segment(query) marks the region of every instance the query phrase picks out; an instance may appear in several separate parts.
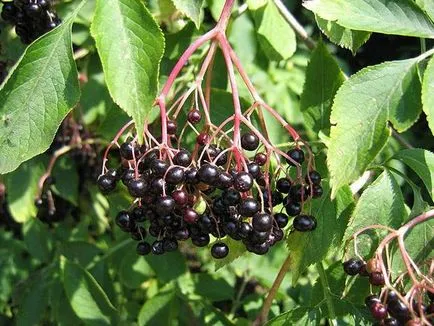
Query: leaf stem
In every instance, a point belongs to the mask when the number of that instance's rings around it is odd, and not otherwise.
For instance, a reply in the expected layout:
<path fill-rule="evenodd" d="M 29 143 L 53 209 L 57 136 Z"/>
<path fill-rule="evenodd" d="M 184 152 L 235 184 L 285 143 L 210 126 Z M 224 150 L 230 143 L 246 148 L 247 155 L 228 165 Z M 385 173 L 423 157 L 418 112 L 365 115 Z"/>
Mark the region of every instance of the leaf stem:
<path fill-rule="evenodd" d="M 263 324 L 268 317 L 269 311 L 270 311 L 273 300 L 275 297 L 280 286 L 290 267 L 291 255 L 288 255 L 286 259 L 282 265 L 276 278 L 265 300 L 262 308 L 260 313 L 257 317 L 252 326 L 258 326 Z"/>
<path fill-rule="evenodd" d="M 319 274 L 320 281 L 322 285 L 323 289 L 324 298 L 326 302 L 327 307 L 332 324 L 335 324 L 334 319 L 336 318 L 336 314 L 334 306 L 332 297 L 330 296 L 331 290 L 330 292 L 330 288 L 324 268 L 322 262 L 318 262 L 315 266 Z"/>
<path fill-rule="evenodd" d="M 307 32 L 304 28 L 290 12 L 282 2 L 281 0 L 274 0 L 274 3 L 278 9 L 282 16 L 293 29 L 300 38 L 305 43 L 308 48 L 312 50 L 316 47 L 316 45 L 315 41 L 310 38 Z"/>

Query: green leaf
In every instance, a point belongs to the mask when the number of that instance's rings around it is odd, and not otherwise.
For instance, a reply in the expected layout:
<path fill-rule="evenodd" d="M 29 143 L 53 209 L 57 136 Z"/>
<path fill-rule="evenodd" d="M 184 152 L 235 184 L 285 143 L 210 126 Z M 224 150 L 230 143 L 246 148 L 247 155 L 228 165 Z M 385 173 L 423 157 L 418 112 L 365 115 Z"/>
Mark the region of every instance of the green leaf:
<path fill-rule="evenodd" d="M 139 288 L 141 284 L 151 277 L 156 275 L 154 272 L 146 261 L 143 257 L 138 255 L 135 250 L 136 244 L 129 246 L 131 250 L 129 250 L 125 255 L 120 263 L 119 272 L 119 278 L 122 283 L 129 288 L 134 289 Z"/>
<path fill-rule="evenodd" d="M 8 195 L 8 203 L 11 214 L 15 221 L 22 223 L 37 215 L 37 209 L 35 205 L 35 199 L 37 195 L 39 178 L 44 174 L 44 166 L 38 157 L 34 159 L 24 163 L 16 170 L 6 176 L 6 182 L 5 182 Z"/>
<path fill-rule="evenodd" d="M 427 150 L 421 149 L 406 149 L 397 153 L 394 158 L 401 161 L 411 168 L 423 181 L 430 195 L 434 200 L 434 153 Z"/>
<path fill-rule="evenodd" d="M 354 233 L 364 227 L 376 224 L 397 228 L 402 224 L 407 217 L 407 213 L 405 208 L 403 196 L 399 186 L 394 176 L 387 170 L 385 170 L 362 194 L 356 205 L 344 237 L 345 240 L 349 240 Z M 369 241 L 363 241 L 358 236 L 358 245 L 359 249 L 370 247 Z"/>
<path fill-rule="evenodd" d="M 38 219 L 34 218 L 29 220 L 24 224 L 23 229 L 23 236 L 27 249 L 32 256 L 42 262 L 48 262 L 50 259 L 52 247 L 52 238 L 47 226 Z"/>
<path fill-rule="evenodd" d="M 113 325 L 113 319 L 115 319 L 116 310 L 101 287 L 92 276 L 90 273 L 83 269 L 79 265 L 69 262 L 64 256 L 61 261 L 61 266 L 63 273 L 63 284 L 68 298 L 72 308 L 79 318 L 88 325 Z"/>
<path fill-rule="evenodd" d="M 317 218 L 317 227 L 314 231 L 304 233 L 295 231 L 290 233 L 287 239 L 287 246 L 291 253 L 291 269 L 293 273 L 292 280 L 292 284 L 296 284 L 301 274 L 312 264 L 316 262 L 321 261 L 332 248 L 332 242 L 339 242 L 334 238 L 343 236 L 343 231 L 340 235 L 336 230 L 341 230 L 346 226 L 348 214 L 347 208 L 351 207 L 353 202 L 350 190 L 347 188 L 343 188 L 338 192 L 337 197 L 334 201 L 329 200 L 330 190 L 327 184 L 323 184 L 324 190 L 324 194 L 319 200 L 313 201 L 310 210 L 311 214 Z M 338 211 L 338 199 L 340 202 Z"/>
<path fill-rule="evenodd" d="M 317 47 L 312 54 L 311 58 L 306 70 L 306 79 L 301 97 L 300 107 L 304 117 L 306 125 L 317 133 L 322 130 L 328 132 L 330 128 L 330 116 L 333 99 L 338 89 L 345 80 L 345 76 L 332 56 L 331 56 L 323 42 L 319 42 Z"/>
<path fill-rule="evenodd" d="M 333 197 L 338 188 L 354 180 L 361 175 L 385 145 L 390 134 L 387 122 L 391 121 L 394 127 L 400 132 L 406 130 L 417 120 L 421 110 L 420 93 L 421 86 L 417 71 L 418 58 L 406 60 L 387 62 L 361 70 L 344 83 L 338 91 L 334 100 L 330 121 L 332 125 L 327 161 L 330 173 Z"/>
<path fill-rule="evenodd" d="M 319 324 L 322 317 L 321 312 L 319 308 L 305 307 L 298 307 L 298 308 L 291 310 L 280 315 L 272 319 L 265 324 L 265 326 L 277 326 L 298 325 L 314 325 Z"/>
<path fill-rule="evenodd" d="M 254 11 L 255 23 L 257 30 L 257 35 L 261 48 L 270 60 L 277 61 L 290 58 L 294 53 L 296 49 L 296 38 L 293 30 L 283 18 L 275 5 L 271 0 L 266 5 Z M 285 40 L 281 40 L 283 36 Z"/>
<path fill-rule="evenodd" d="M 419 6 L 421 8 L 426 12 L 433 22 L 434 20 L 434 2 L 431 0 L 416 0 L 416 2 Z"/>
<path fill-rule="evenodd" d="M 196 26 L 197 29 L 198 27 L 199 29 L 203 14 L 202 9 L 204 2 L 204 0 L 172 0 L 175 7 L 193 21 Z"/>
<path fill-rule="evenodd" d="M 77 168 L 75 163 L 69 156 L 64 156 L 57 161 L 52 174 L 55 180 L 53 188 L 54 192 L 74 205 L 78 205 L 79 187 L 79 177 L 77 172 Z"/>
<path fill-rule="evenodd" d="M 179 251 L 176 251 L 165 254 L 165 259 L 160 259 L 161 257 L 153 255 L 149 255 L 145 257 L 147 262 L 155 273 L 157 279 L 163 283 L 169 282 L 177 278 L 186 272 L 187 268 L 185 260 L 183 256 Z"/>
<path fill-rule="evenodd" d="M 25 282 L 25 286 L 21 289 L 24 293 L 19 306 L 16 325 L 19 326 L 30 326 L 39 324 L 45 313 L 48 305 L 48 291 L 50 287 L 50 279 L 52 275 L 45 269 L 35 275 L 31 275 L 29 279 Z"/>
<path fill-rule="evenodd" d="M 344 27 L 355 30 L 359 30 L 389 34 L 430 38 L 434 38 L 434 25 L 422 10 L 411 0 L 395 0 L 393 1 L 385 0 L 312 0 L 302 3 L 306 8 L 312 11 L 320 17 L 330 21 L 336 21 L 336 23 Z"/>
<path fill-rule="evenodd" d="M 352 30 L 341 26 L 334 21 L 330 21 L 323 19 L 316 15 L 316 19 L 318 26 L 324 34 L 328 37 L 330 41 L 342 47 L 350 50 L 354 55 L 361 46 L 367 42 L 370 37 L 371 33 L 369 32 Z"/>
<path fill-rule="evenodd" d="M 234 240 L 230 237 L 227 237 L 221 241 L 225 243 L 228 245 L 229 249 L 229 253 L 225 258 L 221 259 L 215 259 L 215 271 L 216 271 L 225 266 L 231 263 L 240 257 L 245 253 L 246 253 L 246 249 L 244 245 L 239 241 Z"/>
<path fill-rule="evenodd" d="M 429 62 L 427 67 L 424 73 L 422 87 L 422 96 L 423 110 L 426 114 L 429 126 L 433 135 L 434 135 L 434 95 L 433 97 L 434 91 L 434 55 Z"/>
<path fill-rule="evenodd" d="M 74 19 L 81 6 L 59 27 L 46 34 L 28 47 L 23 56 L 0 90 L 0 175 L 14 170 L 23 162 L 45 151 L 50 145 L 61 122 L 66 115 L 77 102 L 80 95 L 76 65 L 73 58 L 71 38 L 71 30 Z"/>
<path fill-rule="evenodd" d="M 168 286 L 160 291 L 157 295 L 146 301 L 140 311 L 138 318 L 138 322 L 139 326 L 152 325 L 168 325 L 176 318 L 179 305 L 176 295 L 176 289 L 172 284 L 168 284 Z"/>
<path fill-rule="evenodd" d="M 149 113 L 152 109 L 152 105 L 157 92 L 158 84 L 159 65 L 164 51 L 164 39 L 161 31 L 149 12 L 141 1 L 131 0 L 97 0 L 97 4 L 94 18 L 91 28 L 91 33 L 95 40 L 98 52 L 101 59 L 107 85 L 111 95 L 116 103 L 134 119 L 140 143 L 142 141 L 144 124 Z"/>

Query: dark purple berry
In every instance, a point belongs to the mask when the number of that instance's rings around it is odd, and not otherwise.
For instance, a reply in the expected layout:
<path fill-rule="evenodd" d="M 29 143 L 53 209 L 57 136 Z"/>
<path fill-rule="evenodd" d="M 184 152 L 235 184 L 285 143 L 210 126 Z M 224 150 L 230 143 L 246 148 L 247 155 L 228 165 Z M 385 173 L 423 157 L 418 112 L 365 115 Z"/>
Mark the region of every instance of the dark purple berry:
<path fill-rule="evenodd" d="M 382 326 L 399 326 L 399 325 L 398 321 L 394 318 L 386 318 L 383 322 Z"/>
<path fill-rule="evenodd" d="M 138 148 L 131 142 L 126 142 L 121 144 L 119 149 L 121 157 L 127 160 L 132 160 L 134 156 L 137 159 L 140 153 Z"/>
<path fill-rule="evenodd" d="M 321 181 L 321 176 L 318 171 L 313 170 L 308 173 L 308 174 L 305 178 L 305 180 L 307 184 L 320 185 Z"/>
<path fill-rule="evenodd" d="M 258 255 L 262 255 L 266 254 L 269 250 L 269 244 L 265 242 L 264 243 L 256 244 L 253 247 L 253 252 Z"/>
<path fill-rule="evenodd" d="M 259 203 L 254 199 L 252 198 L 246 198 L 240 203 L 238 211 L 241 216 L 246 217 L 250 217 L 254 215 L 259 211 L 260 207 Z"/>
<path fill-rule="evenodd" d="M 304 156 L 304 152 L 300 149 L 295 148 L 288 151 L 287 154 L 292 160 L 286 159 L 287 163 L 292 166 L 296 166 L 297 164 L 295 163 L 301 164 L 303 163 L 305 158 Z"/>
<path fill-rule="evenodd" d="M 176 165 L 180 165 L 181 166 L 186 167 L 190 165 L 192 160 L 191 155 L 187 150 L 181 150 L 174 156 L 173 161 Z"/>
<path fill-rule="evenodd" d="M 151 163 L 151 168 L 155 175 L 155 176 L 162 177 L 164 176 L 168 168 L 168 164 L 165 162 L 159 159 L 154 159 Z"/>
<path fill-rule="evenodd" d="M 165 252 L 170 252 L 174 251 L 178 249 L 178 243 L 176 239 L 166 238 L 164 239 L 163 240 L 163 248 Z"/>
<path fill-rule="evenodd" d="M 323 194 L 323 188 L 319 185 L 313 185 L 312 188 L 312 197 L 315 198 L 320 198 Z"/>
<path fill-rule="evenodd" d="M 293 226 L 295 230 L 302 232 L 306 232 L 314 230 L 316 227 L 316 220 L 313 216 L 307 215 L 299 215 L 294 218 L 293 222 Z"/>
<path fill-rule="evenodd" d="M 131 214 L 132 219 L 136 222 L 140 223 L 145 221 L 146 219 L 146 209 L 142 206 L 138 206 L 133 209 L 130 214 Z"/>
<path fill-rule="evenodd" d="M 144 239 L 145 238 L 147 233 L 145 229 L 144 228 L 140 226 L 141 227 L 135 227 L 134 230 L 131 231 L 131 238 L 136 241 L 140 241 Z"/>
<path fill-rule="evenodd" d="M 229 249 L 227 245 L 225 243 L 219 242 L 215 242 L 217 243 L 214 243 L 211 249 L 211 254 L 214 258 L 219 259 L 225 258 L 228 254 L 229 253 Z"/>
<path fill-rule="evenodd" d="M 277 180 L 276 184 L 276 188 L 279 192 L 284 193 L 286 194 L 290 192 L 291 188 L 291 181 L 287 178 L 281 178 Z"/>
<path fill-rule="evenodd" d="M 383 274 L 380 272 L 374 272 L 369 274 L 369 280 L 370 284 L 374 285 L 375 286 L 382 286 L 385 284 L 385 280 Z"/>
<path fill-rule="evenodd" d="M 346 274 L 353 276 L 359 274 L 359 273 L 361 269 L 364 264 L 363 261 L 359 260 L 360 259 L 351 258 L 343 263 L 343 268 Z"/>
<path fill-rule="evenodd" d="M 288 223 L 288 216 L 286 214 L 280 213 L 276 213 L 274 216 L 274 218 L 276 222 L 280 229 L 281 228 L 285 228 Z"/>
<path fill-rule="evenodd" d="M 254 160 L 258 165 L 263 166 L 266 164 L 267 160 L 267 155 L 263 153 L 257 153 L 254 158 Z"/>
<path fill-rule="evenodd" d="M 186 191 L 182 190 L 176 190 L 171 195 L 177 205 L 181 207 L 187 205 L 188 201 L 188 194 Z"/>
<path fill-rule="evenodd" d="M 192 237 L 192 242 L 195 246 L 200 247 L 204 247 L 208 245 L 210 241 L 210 238 L 208 234 L 199 234 Z"/>
<path fill-rule="evenodd" d="M 185 179 L 187 184 L 195 184 L 199 183 L 198 174 L 198 170 L 195 168 L 191 168 L 185 171 Z"/>
<path fill-rule="evenodd" d="M 24 9 L 26 13 L 29 17 L 35 17 L 35 18 L 39 16 L 41 12 L 42 8 L 37 4 L 27 4 Z"/>
<path fill-rule="evenodd" d="M 135 177 L 135 173 L 134 169 L 126 169 L 122 175 L 121 179 L 123 184 L 127 186 L 131 180 L 133 180 Z"/>
<path fill-rule="evenodd" d="M 387 310 L 385 306 L 381 303 L 377 303 L 379 302 L 375 303 L 369 308 L 373 317 L 374 318 L 378 320 L 382 320 L 387 317 Z"/>
<path fill-rule="evenodd" d="M 187 240 L 189 237 L 190 236 L 189 232 L 187 228 L 183 228 L 176 231 L 174 235 L 177 240 L 182 241 Z"/>
<path fill-rule="evenodd" d="M 246 192 L 250 190 L 253 185 L 253 180 L 252 176 L 249 173 L 242 171 L 237 173 L 237 174 L 234 178 L 234 188 L 239 191 L 242 192 Z"/>
<path fill-rule="evenodd" d="M 138 242 L 136 249 L 137 254 L 142 255 L 148 255 L 151 251 L 151 245 L 147 242 L 142 241 L 144 242 Z"/>
<path fill-rule="evenodd" d="M 231 174 L 227 172 L 224 171 L 219 174 L 218 180 L 218 184 L 219 188 L 224 188 L 222 189 L 229 188 L 233 185 L 233 178 Z"/>
<path fill-rule="evenodd" d="M 270 231 L 272 227 L 273 221 L 273 219 L 271 215 L 264 213 L 257 213 L 253 216 L 252 220 L 252 224 L 253 228 L 255 231 L 264 232 Z"/>
<path fill-rule="evenodd" d="M 240 238 L 244 239 L 248 238 L 253 231 L 253 230 L 252 226 L 249 223 L 245 222 L 241 222 L 238 228 L 238 234 L 240 237 Z"/>
<path fill-rule="evenodd" d="M 241 144 L 242 148 L 249 151 L 253 151 L 257 149 L 259 145 L 259 139 L 254 133 L 250 132 L 242 135 L 241 140 Z"/>
<path fill-rule="evenodd" d="M 167 122 L 167 133 L 170 135 L 172 135 L 176 134 L 177 130 L 177 126 L 176 122 L 169 120 Z"/>
<path fill-rule="evenodd" d="M 142 179 L 140 178 L 138 179 L 134 179 L 129 182 L 127 186 L 129 192 L 131 196 L 138 198 L 145 196 L 145 195 L 147 192 L 148 187 L 146 182 Z"/>
<path fill-rule="evenodd" d="M 305 201 L 309 198 L 310 192 L 307 186 L 304 186 L 299 184 L 292 187 L 291 188 L 290 193 L 289 195 L 292 201 L 299 202 Z"/>
<path fill-rule="evenodd" d="M 217 167 L 213 165 L 207 164 L 203 164 L 199 169 L 197 174 L 198 178 L 200 181 L 209 185 L 215 185 L 218 180 L 219 175 L 219 171 Z"/>
<path fill-rule="evenodd" d="M 165 179 L 167 183 L 175 185 L 182 183 L 185 180 L 184 169 L 180 167 L 176 166 L 174 166 L 167 171 Z"/>
<path fill-rule="evenodd" d="M 195 210 L 191 208 L 186 208 L 184 211 L 183 215 L 183 219 L 186 223 L 191 224 L 195 223 L 199 218 L 199 216 Z"/>
<path fill-rule="evenodd" d="M 169 196 L 164 196 L 166 197 L 159 197 L 156 202 L 156 211 L 158 215 L 162 216 L 169 215 L 173 210 L 175 206 L 175 202 L 173 198 Z"/>
<path fill-rule="evenodd" d="M 402 301 L 398 300 L 393 300 L 389 302 L 388 301 L 387 309 L 390 315 L 395 318 L 399 320 L 404 322 L 410 319 L 410 313 L 409 309 Z"/>
<path fill-rule="evenodd" d="M 289 201 L 285 206 L 286 213 L 290 216 L 296 216 L 300 214 L 302 209 L 301 203 L 292 201 Z"/>
<path fill-rule="evenodd" d="M 97 182 L 98 186 L 102 193 L 107 194 L 112 191 L 116 188 L 116 178 L 108 174 L 104 174 L 99 177 Z"/>
<path fill-rule="evenodd" d="M 124 231 L 128 231 L 130 230 L 133 223 L 132 224 L 132 220 L 128 212 L 126 211 L 120 211 L 117 215 L 115 221 L 118 226 Z"/>
<path fill-rule="evenodd" d="M 366 297 L 364 301 L 366 306 L 370 309 L 371 306 L 376 303 L 381 303 L 381 301 L 377 295 L 368 295 L 370 296 Z"/>
<path fill-rule="evenodd" d="M 260 171 L 260 166 L 256 163 L 252 162 L 250 163 L 249 163 L 247 167 L 248 167 L 248 171 L 251 175 L 252 177 L 256 179 L 260 174 L 261 170 Z"/>
<path fill-rule="evenodd" d="M 152 250 L 151 248 L 152 254 L 156 255 L 160 255 L 164 254 L 164 250 L 163 241 L 159 240 L 156 240 L 152 245 Z"/>
<path fill-rule="evenodd" d="M 149 189 L 152 193 L 157 195 L 162 194 L 164 189 L 165 189 L 165 181 L 161 178 L 156 178 L 151 181 Z"/>
<path fill-rule="evenodd" d="M 209 142 L 210 138 L 208 134 L 204 133 L 200 133 L 197 137 L 196 140 L 197 144 L 201 145 L 202 146 L 206 145 Z"/>
<path fill-rule="evenodd" d="M 187 120 L 192 124 L 196 124 L 200 122 L 202 117 L 200 111 L 195 109 L 191 110 L 190 110 L 187 115 Z"/>

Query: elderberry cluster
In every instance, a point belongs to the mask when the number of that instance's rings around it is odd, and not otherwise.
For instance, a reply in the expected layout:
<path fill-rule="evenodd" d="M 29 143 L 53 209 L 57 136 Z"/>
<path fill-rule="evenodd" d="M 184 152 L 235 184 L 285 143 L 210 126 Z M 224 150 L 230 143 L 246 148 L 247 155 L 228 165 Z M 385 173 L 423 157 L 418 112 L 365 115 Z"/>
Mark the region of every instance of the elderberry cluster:
<path fill-rule="evenodd" d="M 42 35 L 58 26 L 61 22 L 56 13 L 51 7 L 51 3 L 50 0 L 15 0 L 8 2 L 3 2 L 3 6 L 1 16 L 5 21 L 15 26 L 16 33 L 24 44 L 29 44 Z"/>
<path fill-rule="evenodd" d="M 365 298 L 365 303 L 373 318 L 379 321 L 380 325 L 389 326 L 409 326 L 424 325 L 420 318 L 422 315 L 432 323 L 434 322 L 434 293 L 424 289 L 425 295 L 424 301 L 416 297 L 411 298 L 410 307 L 400 299 L 406 296 L 404 288 L 399 298 L 397 293 L 388 289 L 384 289 L 379 295 L 373 294 Z M 359 259 L 351 258 L 343 263 L 343 267 L 346 274 L 353 276 L 357 275 L 369 278 L 370 285 L 383 287 L 386 282 L 375 258 L 371 259 L 366 263 Z"/>
<path fill-rule="evenodd" d="M 303 180 L 291 179 L 285 170 L 275 177 L 267 172 L 265 166 L 268 160 L 267 154 L 259 151 L 260 145 L 258 137 L 250 131 L 241 136 L 242 151 L 255 153 L 251 155 L 246 154 L 247 159 L 244 166 L 238 166 L 233 160 L 231 152 L 220 145 L 214 144 L 207 133 L 199 133 L 193 151 L 171 148 L 169 154 L 158 147 L 139 146 L 135 141 L 127 141 L 118 146 L 121 159 L 121 167 L 106 170 L 98 179 L 98 185 L 101 191 L 106 194 L 114 190 L 119 182 L 123 183 L 135 200 L 132 208 L 120 212 L 116 217 L 116 224 L 124 231 L 130 233 L 132 238 L 138 241 L 137 251 L 141 256 L 151 253 L 158 255 L 178 249 L 178 241 L 190 239 L 196 247 L 205 247 L 211 242 L 210 235 L 218 239 L 211 247 L 211 253 L 214 258 L 220 259 L 228 256 L 229 248 L 221 239 L 227 236 L 235 240 L 243 242 L 247 250 L 259 255 L 267 253 L 269 248 L 284 238 L 284 229 L 287 225 L 290 217 L 295 217 L 292 224 L 294 230 L 301 232 L 313 231 L 316 227 L 316 220 L 313 216 L 302 213 L 303 205 L 308 199 L 320 197 L 322 193 L 320 174 L 314 170 L 309 171 Z M 287 172 L 296 166 L 300 167 L 305 160 L 303 149 L 295 147 L 288 151 Z M 194 123 L 201 118 L 198 110 L 191 110 L 188 115 L 189 122 Z M 176 131 L 176 122 L 168 121 L 167 133 L 174 135 Z M 145 241 L 148 234 L 155 240 Z M 278 212 L 272 211 L 274 206 Z"/>

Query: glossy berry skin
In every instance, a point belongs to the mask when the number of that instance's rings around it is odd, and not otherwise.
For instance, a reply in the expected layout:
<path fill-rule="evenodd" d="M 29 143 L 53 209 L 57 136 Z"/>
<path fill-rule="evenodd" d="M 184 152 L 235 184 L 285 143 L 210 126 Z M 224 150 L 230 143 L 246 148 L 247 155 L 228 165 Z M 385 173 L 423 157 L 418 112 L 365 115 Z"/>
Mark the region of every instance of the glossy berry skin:
<path fill-rule="evenodd" d="M 380 272 L 374 272 L 369 274 L 369 280 L 370 284 L 371 284 L 375 286 L 383 286 L 385 283 L 384 277 L 382 273 Z"/>
<path fill-rule="evenodd" d="M 130 142 L 126 142 L 121 144 L 119 149 L 121 157 L 127 160 L 132 160 L 135 156 L 136 160 L 139 155 L 139 151 L 137 147 L 133 144 Z M 134 152 L 134 156 L 133 155 Z"/>
<path fill-rule="evenodd" d="M 185 179 L 187 184 L 195 184 L 199 183 L 198 172 L 199 171 L 195 168 L 189 168 L 189 169 L 185 171 Z"/>
<path fill-rule="evenodd" d="M 192 238 L 192 242 L 195 246 L 200 247 L 204 247 L 208 245 L 210 241 L 210 238 L 208 234 L 200 234 L 193 237 Z"/>
<path fill-rule="evenodd" d="M 200 181 L 209 185 L 214 185 L 218 180 L 219 175 L 219 171 L 217 167 L 213 165 L 209 164 L 203 164 L 199 169 L 197 174 L 198 178 Z"/>
<path fill-rule="evenodd" d="M 243 171 L 239 172 L 238 172 L 234 178 L 234 188 L 239 191 L 242 192 L 246 192 L 250 190 L 252 188 L 253 184 L 253 179 L 250 173 L 249 173 Z"/>
<path fill-rule="evenodd" d="M 134 179 L 129 182 L 127 187 L 129 192 L 131 196 L 138 198 L 145 196 L 147 192 L 147 188 L 148 188 L 147 184 L 143 179 L 139 178 L 140 179 Z"/>
<path fill-rule="evenodd" d="M 400 321 L 406 321 L 411 318 L 410 317 L 410 313 L 409 309 L 404 303 L 399 300 L 393 300 L 389 302 L 388 303 L 387 309 L 390 315 Z"/>
<path fill-rule="evenodd" d="M 165 252 L 170 252 L 174 251 L 178 249 L 178 241 L 177 243 L 176 239 L 169 239 L 165 238 L 167 239 L 163 239 L 163 248 Z"/>
<path fill-rule="evenodd" d="M 13 22 L 15 19 L 15 17 L 17 10 L 16 6 L 11 2 L 5 2 L 7 3 L 3 3 L 3 7 L 2 9 L 1 16 L 5 21 L 9 22 Z"/>
<path fill-rule="evenodd" d="M 192 159 L 191 155 L 188 151 L 184 150 L 181 150 L 174 156 L 173 161 L 176 165 L 179 165 L 185 167 L 189 166 L 191 163 Z"/>
<path fill-rule="evenodd" d="M 214 258 L 219 259 L 225 258 L 228 254 L 229 253 L 229 249 L 227 245 L 224 243 L 220 242 L 216 242 L 212 247 L 211 250 L 211 254 Z"/>
<path fill-rule="evenodd" d="M 359 260 L 360 259 L 351 258 L 343 263 L 343 268 L 346 274 L 349 275 L 353 276 L 358 274 L 364 264 L 363 261 Z"/>
<path fill-rule="evenodd" d="M 316 185 L 320 185 L 321 181 L 321 177 L 320 173 L 314 170 L 313 170 L 308 173 L 308 174 L 305 178 L 306 183 L 309 184 Z"/>
<path fill-rule="evenodd" d="M 285 228 L 288 223 L 288 216 L 286 214 L 280 213 L 276 213 L 274 216 L 274 218 L 276 222 L 280 229 L 281 228 Z"/>
<path fill-rule="evenodd" d="M 241 216 L 246 217 L 250 217 L 257 213 L 259 211 L 260 207 L 259 202 L 254 199 L 249 197 L 245 199 L 240 203 L 238 211 Z"/>
<path fill-rule="evenodd" d="M 210 140 L 210 136 L 208 134 L 204 133 L 201 133 L 197 136 L 196 140 L 197 144 L 201 145 L 202 146 L 206 145 L 209 141 Z"/>
<path fill-rule="evenodd" d="M 165 181 L 170 184 L 176 185 L 181 183 L 185 180 L 184 169 L 178 166 L 174 166 L 168 170 L 166 174 Z"/>
<path fill-rule="evenodd" d="M 255 231 L 264 232 L 270 231 L 272 227 L 273 223 L 273 219 L 271 215 L 264 213 L 257 213 L 253 216 L 252 221 L 252 226 Z"/>
<path fill-rule="evenodd" d="M 165 162 L 159 159 L 154 159 L 151 163 L 151 168 L 154 173 L 155 176 L 162 177 L 165 175 L 168 168 L 168 164 Z"/>
<path fill-rule="evenodd" d="M 124 231 L 128 231 L 130 230 L 133 223 L 132 224 L 132 220 L 128 212 L 126 211 L 120 211 L 117 215 L 115 221 L 118 226 Z"/>
<path fill-rule="evenodd" d="M 156 240 L 152 245 L 151 252 L 152 250 L 152 254 L 156 255 L 160 255 L 164 254 L 164 248 L 163 241 L 159 240 Z"/>
<path fill-rule="evenodd" d="M 177 126 L 176 122 L 172 121 L 173 120 L 168 120 L 167 123 L 167 127 L 166 125 L 167 131 L 167 132 L 169 135 L 173 135 L 176 134 L 177 130 Z"/>
<path fill-rule="evenodd" d="M 263 153 L 257 153 L 254 158 L 254 162 L 258 164 L 260 166 L 264 166 L 266 164 L 267 160 L 267 155 Z"/>
<path fill-rule="evenodd" d="M 132 210 L 130 214 L 135 223 L 136 222 L 140 223 L 145 221 L 146 219 L 146 209 L 142 206 L 140 207 L 136 207 Z"/>
<path fill-rule="evenodd" d="M 285 205 L 285 209 L 287 214 L 290 216 L 296 216 L 300 214 L 302 210 L 302 207 L 300 203 L 298 202 L 291 201 Z"/>
<path fill-rule="evenodd" d="M 305 158 L 304 153 L 301 149 L 300 149 L 295 148 L 288 151 L 287 154 L 292 160 L 286 159 L 287 163 L 292 166 L 296 166 L 296 163 L 301 164 L 303 163 Z"/>
<path fill-rule="evenodd" d="M 148 255 L 151 251 L 151 245 L 147 242 L 142 241 L 144 242 L 138 242 L 136 249 L 137 254 L 144 256 L 144 255 Z"/>
<path fill-rule="evenodd" d="M 308 215 L 299 215 L 293 219 L 293 226 L 295 230 L 302 232 L 304 232 L 313 231 L 316 227 L 317 222 L 316 221 L 315 217 Z"/>
<path fill-rule="evenodd" d="M 177 190 L 173 192 L 171 196 L 174 200 L 177 206 L 183 207 L 183 206 L 187 205 L 188 201 L 188 194 L 186 191 L 182 190 Z"/>
<path fill-rule="evenodd" d="M 186 208 L 184 211 L 183 215 L 183 219 L 186 223 L 191 224 L 195 223 L 199 218 L 199 216 L 195 210 L 191 208 Z"/>
<path fill-rule="evenodd" d="M 319 185 L 313 185 L 312 190 L 312 197 L 315 198 L 320 198 L 323 194 L 323 188 Z"/>
<path fill-rule="evenodd" d="M 386 318 L 383 322 L 382 326 L 399 326 L 399 322 L 394 318 Z"/>
<path fill-rule="evenodd" d="M 219 174 L 218 181 L 218 187 L 223 189 L 228 188 L 230 188 L 233 184 L 233 178 L 231 174 L 227 172 L 224 171 Z"/>
<path fill-rule="evenodd" d="M 248 171 L 251 175 L 252 177 L 256 179 L 260 174 L 261 172 L 260 167 L 257 163 L 253 162 L 252 162 L 250 163 L 249 163 L 247 167 L 248 167 Z"/>
<path fill-rule="evenodd" d="M 248 133 L 246 133 L 241 136 L 241 144 L 242 148 L 249 151 L 253 151 L 257 149 L 259 145 L 259 139 L 254 133 L 250 132 Z"/>
<path fill-rule="evenodd" d="M 369 308 L 374 304 L 377 303 L 381 303 L 381 302 L 380 298 L 376 295 L 368 295 L 370 296 L 366 297 L 364 301 L 366 306 Z"/>
<path fill-rule="evenodd" d="M 191 110 L 190 110 L 187 115 L 187 120 L 192 124 L 196 124 L 200 122 L 202 117 L 200 111 L 195 109 Z"/>
<path fill-rule="evenodd" d="M 279 178 L 276 183 L 276 187 L 277 191 L 281 192 L 286 194 L 290 192 L 291 186 L 291 182 L 289 179 L 285 178 Z"/>
<path fill-rule="evenodd" d="M 309 198 L 310 192 L 308 188 L 299 184 L 292 187 L 289 195 L 292 201 L 299 202 L 305 201 Z"/>
<path fill-rule="evenodd" d="M 370 307 L 371 314 L 373 317 L 374 318 L 378 320 L 382 320 L 387 317 L 387 310 L 385 306 L 381 303 L 377 303 L 379 302 L 375 303 Z"/>
<path fill-rule="evenodd" d="M 157 199 L 156 206 L 156 211 L 158 215 L 162 216 L 169 215 L 173 210 L 175 206 L 175 201 L 172 197 L 168 196 L 164 196 L 166 197 L 161 197 Z"/>
<path fill-rule="evenodd" d="M 112 191 L 116 188 L 116 178 L 108 174 L 104 174 L 99 177 L 97 182 L 98 186 L 102 193 L 107 194 Z"/>

